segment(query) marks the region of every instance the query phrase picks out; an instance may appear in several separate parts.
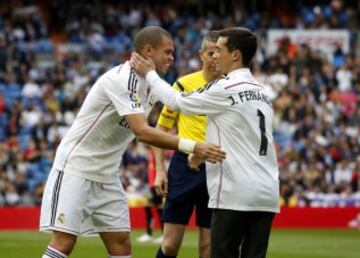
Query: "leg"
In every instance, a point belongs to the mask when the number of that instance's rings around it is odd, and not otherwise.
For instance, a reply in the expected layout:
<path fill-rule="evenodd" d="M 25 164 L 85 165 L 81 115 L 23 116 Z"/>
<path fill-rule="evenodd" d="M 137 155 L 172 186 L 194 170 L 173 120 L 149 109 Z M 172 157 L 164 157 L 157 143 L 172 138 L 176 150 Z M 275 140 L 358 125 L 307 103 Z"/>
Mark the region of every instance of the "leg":
<path fill-rule="evenodd" d="M 153 217 L 151 209 L 151 207 L 147 206 L 144 209 L 145 213 L 146 227 L 146 233 L 137 238 L 137 242 L 138 242 L 142 243 L 147 242 L 152 240 L 153 226 Z"/>
<path fill-rule="evenodd" d="M 128 232 L 101 232 L 100 236 L 105 245 L 109 255 L 114 256 L 130 256 L 131 254 L 131 246 L 130 233 Z"/>
<path fill-rule="evenodd" d="M 146 220 L 147 234 L 150 236 L 152 236 L 153 222 L 153 217 L 151 209 L 151 207 L 147 206 L 146 208 L 145 206 Z"/>
<path fill-rule="evenodd" d="M 163 239 L 161 245 L 161 249 L 164 255 L 169 256 L 176 256 L 179 250 L 182 243 L 185 230 L 185 225 L 177 224 L 165 223 L 164 226 L 163 235 Z"/>
<path fill-rule="evenodd" d="M 246 227 L 247 222 L 245 217 L 241 212 L 237 211 L 217 209 L 213 209 L 211 229 L 211 258 L 238 258 L 240 245 L 242 241 Z"/>
<path fill-rule="evenodd" d="M 152 202 L 155 208 L 156 208 L 156 212 L 159 219 L 159 221 L 161 228 L 161 232 L 163 232 L 163 221 L 161 220 L 163 208 L 163 197 L 157 194 L 156 191 L 154 187 L 151 187 Z M 163 238 L 161 233 L 161 236 L 153 240 L 153 243 L 161 243 Z"/>
<path fill-rule="evenodd" d="M 94 232 L 98 232 L 108 252 L 109 256 L 121 256 L 131 257 L 130 222 L 128 203 L 124 191 L 120 182 L 105 184 L 93 183 L 91 193 L 93 197 L 89 204 L 94 210 L 92 217 L 91 225 L 95 228 Z"/>
<path fill-rule="evenodd" d="M 188 194 L 184 194 L 178 198 L 171 199 L 167 199 L 164 210 L 163 211 L 162 218 L 164 222 L 163 233 L 163 238 L 161 246 L 156 258 L 176 257 L 181 245 L 184 236 L 185 228 L 188 223 L 192 213 L 194 205 L 186 196 Z"/>
<path fill-rule="evenodd" d="M 210 229 L 208 228 L 200 227 L 199 230 L 199 257 L 202 258 L 210 258 Z"/>
<path fill-rule="evenodd" d="M 193 195 L 196 196 L 196 223 L 199 227 L 199 258 L 210 258 L 210 232 L 211 218 L 212 210 L 208 208 L 209 195 L 208 194 L 207 187 L 206 183 L 205 183 L 198 186 L 196 190 L 197 192 Z"/>
<path fill-rule="evenodd" d="M 271 225 L 275 214 L 270 212 L 251 212 L 251 216 L 249 226 L 247 230 L 246 235 L 242 244 L 241 249 L 241 258 L 265 258 L 267 250 L 269 237 L 271 229 Z"/>
<path fill-rule="evenodd" d="M 153 243 L 161 243 L 163 239 L 162 232 L 163 234 L 164 226 L 163 221 L 161 219 L 163 209 L 162 206 L 158 206 L 157 208 L 156 206 L 157 214 L 158 212 L 159 221 L 161 229 L 161 234 L 157 239 L 156 237 L 153 241 Z"/>
<path fill-rule="evenodd" d="M 77 238 L 77 236 L 62 232 L 58 231 L 53 231 L 52 237 L 50 242 L 49 246 L 57 250 L 66 255 L 70 255 L 75 245 Z"/>
<path fill-rule="evenodd" d="M 44 191 L 41 209 L 40 230 L 43 231 L 52 231 L 52 238 L 48 247 L 45 251 L 43 257 L 65 257 L 71 253 L 76 242 L 77 236 L 80 232 L 80 228 L 84 217 L 83 209 L 87 201 L 87 198 L 89 183 L 84 179 L 59 171 L 53 169 L 50 174 Z"/>
<path fill-rule="evenodd" d="M 187 155 L 177 152 L 175 152 L 173 156 L 169 167 L 168 176 L 169 181 L 168 188 L 169 192 L 165 204 L 162 215 L 162 221 L 164 222 L 163 239 L 161 246 L 156 257 L 161 258 L 176 257 L 181 245 L 184 236 L 185 228 L 189 221 L 193 211 L 195 203 L 194 200 L 194 185 L 192 183 L 194 174 L 189 169 L 187 165 Z"/>

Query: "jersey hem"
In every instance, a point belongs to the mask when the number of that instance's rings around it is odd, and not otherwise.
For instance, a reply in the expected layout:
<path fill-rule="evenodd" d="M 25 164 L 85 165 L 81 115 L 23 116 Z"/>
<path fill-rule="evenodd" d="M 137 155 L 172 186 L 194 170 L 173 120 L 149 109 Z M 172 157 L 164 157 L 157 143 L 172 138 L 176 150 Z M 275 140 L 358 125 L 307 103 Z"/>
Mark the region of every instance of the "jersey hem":
<path fill-rule="evenodd" d="M 75 171 L 73 170 L 66 169 L 64 170 L 60 169 L 57 167 L 54 168 L 59 171 L 64 171 L 62 172 L 66 173 L 83 178 L 90 181 L 107 184 L 117 183 L 121 180 L 117 177 L 112 177 L 108 180 L 103 180 L 104 177 L 102 176 L 93 176 L 85 175 L 84 173 Z"/>
<path fill-rule="evenodd" d="M 225 209 L 229 210 L 244 211 L 260 211 L 267 212 L 280 213 L 280 209 L 278 208 L 260 207 L 255 207 L 257 208 L 251 207 L 227 207 L 219 205 L 220 206 L 214 205 L 209 205 L 209 208 L 216 209 Z"/>

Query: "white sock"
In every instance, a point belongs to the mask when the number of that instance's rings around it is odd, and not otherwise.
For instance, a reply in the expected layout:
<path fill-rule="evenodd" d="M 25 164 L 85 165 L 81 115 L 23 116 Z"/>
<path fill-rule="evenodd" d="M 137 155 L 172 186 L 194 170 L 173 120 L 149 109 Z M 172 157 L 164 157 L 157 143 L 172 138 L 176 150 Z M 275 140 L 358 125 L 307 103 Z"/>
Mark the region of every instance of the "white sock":
<path fill-rule="evenodd" d="M 50 246 L 48 246 L 43 255 L 42 258 L 67 258 L 67 255 L 66 255 L 61 252 Z"/>
<path fill-rule="evenodd" d="M 109 255 L 108 258 L 132 258 L 132 256 L 131 255 L 123 256 L 113 256 Z"/>

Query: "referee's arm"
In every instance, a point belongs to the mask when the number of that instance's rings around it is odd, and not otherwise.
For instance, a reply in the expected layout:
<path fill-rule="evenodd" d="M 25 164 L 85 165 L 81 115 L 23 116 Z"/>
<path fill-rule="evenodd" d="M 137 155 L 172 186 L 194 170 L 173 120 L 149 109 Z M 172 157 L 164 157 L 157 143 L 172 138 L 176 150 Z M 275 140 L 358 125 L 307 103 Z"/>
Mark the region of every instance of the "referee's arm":
<path fill-rule="evenodd" d="M 153 147 L 155 160 L 155 167 L 156 173 L 154 185 L 156 191 L 159 195 L 163 196 L 167 196 L 168 192 L 168 182 L 167 173 L 165 165 L 165 150 L 159 148 Z M 178 116 L 178 112 L 173 111 L 166 106 L 164 106 L 160 114 L 157 124 L 156 128 L 161 131 L 168 132 L 175 126 Z"/>
<path fill-rule="evenodd" d="M 152 147 L 154 151 L 155 165 L 155 170 L 156 172 L 154 186 L 157 193 L 158 194 L 162 196 L 166 197 L 168 193 L 168 182 L 167 173 L 165 165 L 165 150 L 160 148 L 154 147 Z M 156 128 L 162 131 L 167 132 L 169 131 L 169 128 L 167 128 L 158 124 L 157 124 Z"/>

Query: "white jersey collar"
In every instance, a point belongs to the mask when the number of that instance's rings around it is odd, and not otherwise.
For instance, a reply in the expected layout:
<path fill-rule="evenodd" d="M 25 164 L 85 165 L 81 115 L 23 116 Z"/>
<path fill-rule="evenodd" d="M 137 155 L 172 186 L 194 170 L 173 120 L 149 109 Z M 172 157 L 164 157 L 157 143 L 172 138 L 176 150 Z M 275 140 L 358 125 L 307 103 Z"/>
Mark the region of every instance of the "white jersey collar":
<path fill-rule="evenodd" d="M 231 77 L 232 76 L 241 74 L 246 75 L 251 75 L 250 69 L 248 68 L 238 68 L 240 69 L 236 69 L 227 74 L 228 77 Z"/>

